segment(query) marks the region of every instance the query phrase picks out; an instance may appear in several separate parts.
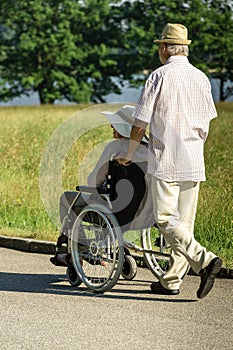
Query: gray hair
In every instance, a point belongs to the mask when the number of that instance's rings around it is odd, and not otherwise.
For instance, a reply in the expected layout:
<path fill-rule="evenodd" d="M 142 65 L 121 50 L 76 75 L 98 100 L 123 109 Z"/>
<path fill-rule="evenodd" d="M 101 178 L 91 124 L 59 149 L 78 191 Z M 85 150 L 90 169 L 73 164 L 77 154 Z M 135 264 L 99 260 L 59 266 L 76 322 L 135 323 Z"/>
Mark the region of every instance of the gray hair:
<path fill-rule="evenodd" d="M 188 45 L 183 45 L 171 44 L 167 44 L 167 49 L 169 56 L 180 55 L 188 56 L 189 54 L 189 50 Z"/>

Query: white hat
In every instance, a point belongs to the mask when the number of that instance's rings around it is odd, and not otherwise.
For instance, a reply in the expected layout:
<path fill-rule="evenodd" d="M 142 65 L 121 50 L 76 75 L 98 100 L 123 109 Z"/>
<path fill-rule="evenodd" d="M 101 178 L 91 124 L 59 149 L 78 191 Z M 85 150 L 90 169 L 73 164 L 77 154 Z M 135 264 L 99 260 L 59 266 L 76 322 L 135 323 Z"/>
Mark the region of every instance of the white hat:
<path fill-rule="evenodd" d="M 122 136 L 128 138 L 130 138 L 131 130 L 134 123 L 134 119 L 133 114 L 135 110 L 135 107 L 130 105 L 126 105 L 121 108 L 115 113 L 107 111 L 105 111 L 100 113 L 106 116 L 106 117 L 117 132 Z M 147 142 L 148 142 L 146 138 L 144 136 L 142 140 L 142 141 Z"/>

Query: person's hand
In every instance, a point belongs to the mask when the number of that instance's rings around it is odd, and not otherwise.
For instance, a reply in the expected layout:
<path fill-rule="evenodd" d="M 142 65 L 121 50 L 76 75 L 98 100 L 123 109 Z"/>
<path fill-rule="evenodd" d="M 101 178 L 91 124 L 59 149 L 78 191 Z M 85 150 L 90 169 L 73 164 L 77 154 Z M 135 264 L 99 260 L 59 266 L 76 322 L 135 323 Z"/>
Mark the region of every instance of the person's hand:
<path fill-rule="evenodd" d="M 132 162 L 127 155 L 128 154 L 117 154 L 114 158 L 118 163 L 124 166 L 129 166 Z"/>

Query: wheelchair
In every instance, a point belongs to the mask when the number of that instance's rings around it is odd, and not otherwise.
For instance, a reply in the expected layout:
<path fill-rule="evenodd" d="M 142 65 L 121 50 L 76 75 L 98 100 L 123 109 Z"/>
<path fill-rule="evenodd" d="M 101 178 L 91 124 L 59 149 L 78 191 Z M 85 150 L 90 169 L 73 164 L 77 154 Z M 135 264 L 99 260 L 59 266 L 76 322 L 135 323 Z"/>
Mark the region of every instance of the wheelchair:
<path fill-rule="evenodd" d="M 151 227 L 142 229 L 135 228 L 131 229 L 131 223 L 136 214 L 140 204 L 145 194 L 146 189 L 145 172 L 147 163 L 131 163 L 131 165 L 124 167 L 114 160 L 109 160 L 109 169 L 106 184 L 100 188 L 96 188 L 85 186 L 77 186 L 77 195 L 69 208 L 67 217 L 63 221 L 62 231 L 68 236 L 68 251 L 71 257 L 71 262 L 67 268 L 67 275 L 69 283 L 73 286 L 78 286 L 84 283 L 89 290 L 98 293 L 103 293 L 111 290 L 117 282 L 120 276 L 128 280 L 134 279 L 137 271 L 137 265 L 135 259 L 131 254 L 132 251 L 144 258 L 147 266 L 155 277 L 159 279 L 163 276 L 168 266 L 171 252 L 169 247 L 164 244 L 164 239 L 155 224 Z M 78 198 L 83 193 L 87 193 L 90 199 L 85 207 L 82 208 L 74 222 L 71 218 L 71 213 Z"/>

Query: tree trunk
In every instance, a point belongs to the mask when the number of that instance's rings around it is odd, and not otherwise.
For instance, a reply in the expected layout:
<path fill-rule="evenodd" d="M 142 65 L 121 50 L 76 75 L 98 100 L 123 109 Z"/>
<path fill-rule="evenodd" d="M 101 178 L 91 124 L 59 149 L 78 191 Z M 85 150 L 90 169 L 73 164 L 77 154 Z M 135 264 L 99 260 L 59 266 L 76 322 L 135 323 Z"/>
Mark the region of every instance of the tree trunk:
<path fill-rule="evenodd" d="M 220 100 L 221 102 L 225 101 L 226 97 L 224 93 L 224 85 L 225 81 L 224 78 L 220 78 Z"/>
<path fill-rule="evenodd" d="M 45 87 L 47 87 L 45 83 L 42 82 L 37 88 L 37 91 L 39 95 L 40 104 L 54 104 L 55 101 L 54 98 L 48 98 L 47 94 L 44 91 Z"/>

